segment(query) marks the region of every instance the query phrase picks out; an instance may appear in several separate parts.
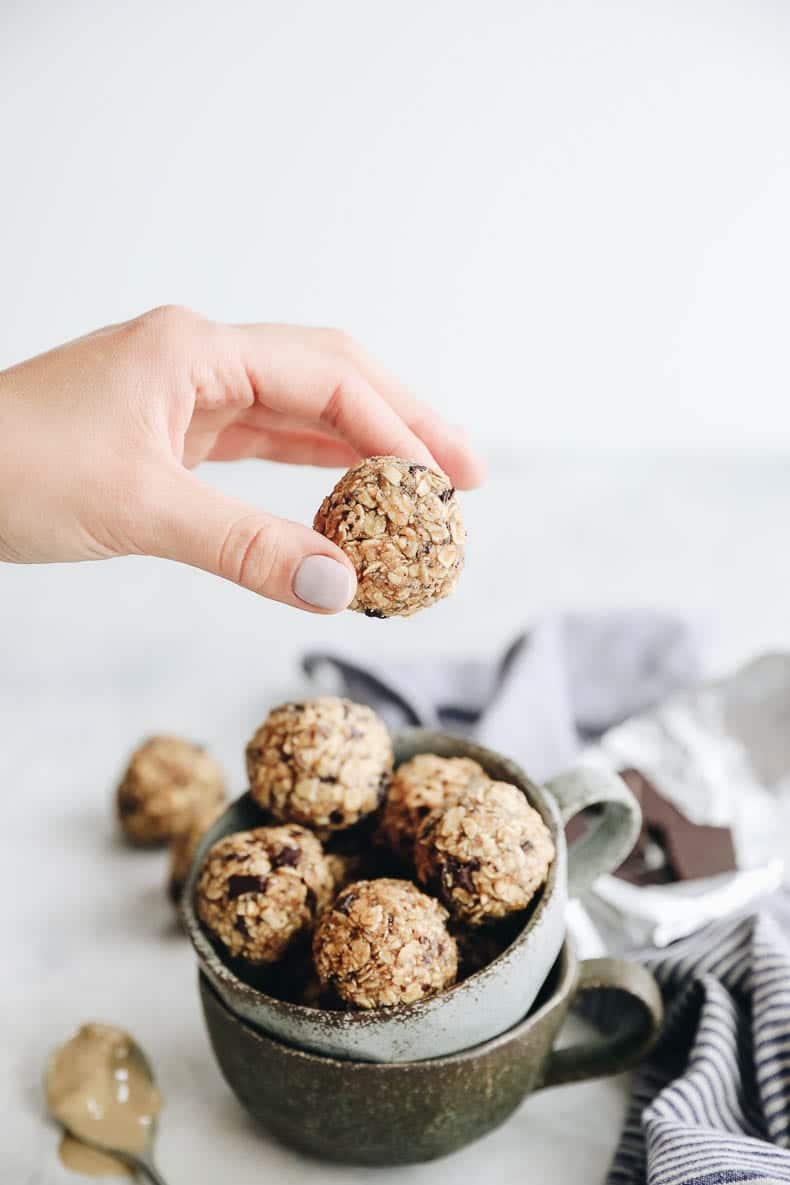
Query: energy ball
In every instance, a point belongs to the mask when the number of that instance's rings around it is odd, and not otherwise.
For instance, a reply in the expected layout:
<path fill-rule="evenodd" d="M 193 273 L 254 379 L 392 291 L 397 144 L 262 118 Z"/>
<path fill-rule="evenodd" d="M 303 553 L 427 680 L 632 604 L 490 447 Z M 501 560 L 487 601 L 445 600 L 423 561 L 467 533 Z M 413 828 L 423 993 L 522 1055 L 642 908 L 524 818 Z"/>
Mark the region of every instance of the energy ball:
<path fill-rule="evenodd" d="M 360 1010 L 414 1003 L 440 991 L 455 980 L 457 969 L 457 946 L 446 926 L 448 913 L 436 900 L 424 894 L 411 882 L 388 878 L 357 882 L 343 890 L 319 921 L 313 939 L 313 955 L 319 981 L 348 1004 Z"/>
<path fill-rule="evenodd" d="M 263 827 L 226 836 L 211 847 L 206 856 L 196 890 L 196 904 L 199 917 L 210 934 L 221 942 L 230 955 L 253 964 L 271 964 L 281 959 L 297 940 L 311 931 L 317 915 L 331 898 L 334 886 L 319 840 L 308 830 L 292 824 L 287 826 Z"/>
<path fill-rule="evenodd" d="M 202 747 L 174 736 L 153 736 L 133 753 L 117 792 L 117 812 L 123 832 L 132 843 L 143 845 L 163 844 L 188 828 L 195 813 L 225 801 L 225 783 L 222 768 Z"/>
<path fill-rule="evenodd" d="M 370 617 L 409 616 L 447 596 L 455 586 L 463 564 L 466 537 L 459 503 L 447 477 L 429 468 L 394 457 L 385 456 L 365 459 L 347 472 L 323 502 L 314 520 L 314 528 L 342 548 L 355 567 L 358 583 L 357 592 L 349 607 Z"/>
<path fill-rule="evenodd" d="M 399 857 L 407 861 L 412 858 L 415 837 L 422 822 L 434 810 L 448 806 L 470 787 L 488 780 L 486 773 L 478 763 L 468 758 L 446 758 L 430 754 L 420 754 L 398 767 L 392 777 L 380 822 L 379 835 Z"/>
<path fill-rule="evenodd" d="M 188 828 L 172 840 L 170 850 L 170 867 L 168 883 L 168 894 L 174 904 L 178 904 L 198 846 L 203 836 L 226 808 L 223 801 L 198 810 L 194 815 Z"/>
<path fill-rule="evenodd" d="M 297 822 L 326 832 L 349 828 L 379 807 L 393 766 L 392 744 L 385 726 L 369 707 L 334 697 L 323 697 L 309 701 L 286 704 L 273 710 L 246 747 L 247 765 L 252 798 L 277 820 Z"/>
<path fill-rule="evenodd" d="M 455 918 L 473 926 L 481 925 L 525 909 L 546 879 L 555 852 L 550 834 L 539 814 L 530 806 L 519 789 L 507 783 L 494 781 L 475 788 L 447 808 L 430 814 L 420 828 L 415 844 L 415 864 L 419 881 L 433 888 Z"/>

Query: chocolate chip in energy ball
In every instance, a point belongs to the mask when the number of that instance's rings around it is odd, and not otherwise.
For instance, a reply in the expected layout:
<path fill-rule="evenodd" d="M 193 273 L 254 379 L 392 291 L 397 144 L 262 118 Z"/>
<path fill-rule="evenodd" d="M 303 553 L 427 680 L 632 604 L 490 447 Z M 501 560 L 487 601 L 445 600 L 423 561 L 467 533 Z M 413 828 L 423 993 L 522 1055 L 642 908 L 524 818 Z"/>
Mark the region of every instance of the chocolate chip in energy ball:
<path fill-rule="evenodd" d="M 457 495 L 446 476 L 426 467 L 394 457 L 385 456 L 365 459 L 347 472 L 323 502 L 314 520 L 314 528 L 340 547 L 350 559 L 357 574 L 358 588 L 350 608 L 373 618 L 409 616 L 447 596 L 455 586 L 463 565 L 466 536 Z"/>
<path fill-rule="evenodd" d="M 322 697 L 296 705 L 286 704 L 273 710 L 247 746 L 247 766 L 251 795 L 259 806 L 280 821 L 290 820 L 326 832 L 350 829 L 379 807 L 382 783 L 388 781 L 393 765 L 392 744 L 385 725 L 369 707 L 334 697 Z"/>

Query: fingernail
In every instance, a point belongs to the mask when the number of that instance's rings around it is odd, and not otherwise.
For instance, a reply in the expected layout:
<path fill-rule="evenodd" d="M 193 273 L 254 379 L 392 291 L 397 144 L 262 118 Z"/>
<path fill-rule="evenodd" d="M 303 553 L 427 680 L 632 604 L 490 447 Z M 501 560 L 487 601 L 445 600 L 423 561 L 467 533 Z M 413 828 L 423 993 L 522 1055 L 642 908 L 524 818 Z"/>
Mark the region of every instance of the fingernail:
<path fill-rule="evenodd" d="M 353 597 L 355 590 L 355 579 L 353 573 L 346 567 L 328 556 L 314 555 L 304 559 L 297 569 L 293 583 L 293 591 L 298 598 L 315 607 L 336 612 L 346 608 Z"/>

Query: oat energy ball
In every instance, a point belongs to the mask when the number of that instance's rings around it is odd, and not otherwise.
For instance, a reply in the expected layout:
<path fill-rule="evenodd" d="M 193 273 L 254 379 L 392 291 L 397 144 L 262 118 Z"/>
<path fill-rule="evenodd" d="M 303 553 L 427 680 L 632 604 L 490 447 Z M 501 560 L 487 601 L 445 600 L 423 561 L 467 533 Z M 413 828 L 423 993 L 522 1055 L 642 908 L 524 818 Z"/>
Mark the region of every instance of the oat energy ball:
<path fill-rule="evenodd" d="M 209 933 L 221 942 L 231 955 L 253 964 L 271 964 L 282 958 L 297 939 L 311 931 L 317 914 L 330 900 L 334 887 L 319 840 L 308 830 L 293 824 L 287 826 L 263 827 L 226 836 L 211 847 L 206 855 L 195 896 L 198 915 Z"/>
<path fill-rule="evenodd" d="M 419 880 L 434 889 L 454 917 L 471 925 L 480 925 L 524 909 L 545 881 L 554 853 L 551 836 L 540 816 L 528 803 L 519 789 L 504 782 L 490 782 L 472 790 L 449 807 L 429 815 L 419 830 L 415 845 L 414 857 Z"/>
<path fill-rule="evenodd" d="M 321 983 L 355 1008 L 368 1009 L 413 1003 L 431 996 L 454 982 L 457 969 L 457 947 L 446 926 L 447 912 L 437 901 L 420 892 L 411 882 L 381 877 L 375 880 L 359 881 L 342 891 L 331 907 L 324 912 L 314 934 L 313 951 L 315 966 Z"/>
<path fill-rule="evenodd" d="M 225 801 L 225 786 L 222 768 L 202 747 L 174 736 L 156 736 L 149 739 L 133 753 L 117 792 L 117 810 L 122 830 L 131 842 L 139 844 L 165 843 L 188 828 L 195 812 Z"/>
<path fill-rule="evenodd" d="M 259 805 L 277 819 L 293 821 L 322 830 L 346 829 L 377 808 L 385 791 L 393 763 L 392 743 L 384 724 L 369 707 L 334 697 L 323 697 L 309 701 L 286 704 L 273 710 L 248 744 L 246 753 L 251 795 Z"/>
<path fill-rule="evenodd" d="M 409 616 L 447 596 L 455 586 L 463 564 L 465 532 L 459 504 L 449 480 L 437 471 L 393 457 L 370 457 L 348 471 L 323 502 L 314 520 L 314 528 L 339 546 L 347 554 L 357 573 L 358 589 L 350 608 L 374 617 Z"/>
<path fill-rule="evenodd" d="M 168 883 L 168 893 L 172 901 L 177 905 L 179 901 L 196 852 L 201 839 L 216 820 L 225 811 L 225 802 L 220 802 L 200 809 L 195 813 L 187 830 L 176 836 L 171 842 L 170 855 L 170 867 Z"/>
<path fill-rule="evenodd" d="M 489 780 L 483 768 L 472 759 L 459 757 L 447 758 L 431 754 L 419 754 L 398 767 L 392 777 L 380 822 L 379 835 L 403 860 L 411 860 L 415 837 L 422 822 L 433 810 L 446 807 L 472 786 Z"/>

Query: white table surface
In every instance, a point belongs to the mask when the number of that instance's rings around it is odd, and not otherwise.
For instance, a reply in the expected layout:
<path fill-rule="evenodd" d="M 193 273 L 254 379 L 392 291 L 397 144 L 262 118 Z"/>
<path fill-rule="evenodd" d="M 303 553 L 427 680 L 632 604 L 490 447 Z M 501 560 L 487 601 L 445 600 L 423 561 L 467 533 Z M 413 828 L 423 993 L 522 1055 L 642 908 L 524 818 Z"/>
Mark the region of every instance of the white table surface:
<path fill-rule="evenodd" d="M 496 1134 L 436 1165 L 384 1171 L 325 1167 L 281 1148 L 252 1125 L 225 1086 L 212 1060 L 199 1014 L 193 960 L 163 894 L 166 855 L 129 851 L 117 840 L 111 817 L 112 789 L 130 748 L 149 731 L 173 730 L 206 742 L 226 764 L 235 792 L 243 790 L 243 744 L 272 701 L 300 690 L 296 658 L 305 647 L 335 641 L 370 644 L 390 653 L 482 652 L 497 647 L 541 612 L 559 607 L 655 605 L 691 613 L 708 628 L 707 670 L 717 673 L 763 649 L 790 645 L 787 593 L 790 507 L 790 458 L 559 456 L 493 459 L 494 474 L 485 491 L 465 499 L 472 540 L 467 571 L 454 599 L 410 621 L 379 623 L 348 614 L 327 621 L 268 604 L 202 573 L 141 559 L 55 568 L 0 568 L 0 778 L 6 815 L 0 842 L 5 957 L 0 963 L 0 1023 L 6 1071 L 0 1076 L 0 1179 L 12 1185 L 45 1185 L 78 1180 L 57 1166 L 57 1134 L 42 1116 L 40 1083 L 46 1052 L 85 1019 L 103 1019 L 129 1028 L 152 1055 L 167 1101 L 157 1148 L 162 1170 L 172 1185 L 361 1182 L 466 1185 L 479 1181 L 585 1183 L 603 1180 L 625 1106 L 625 1080 L 572 1086 L 534 1097 Z M 325 474 L 272 469 L 250 464 L 206 476 L 281 513 L 307 520 L 332 478 Z"/>

